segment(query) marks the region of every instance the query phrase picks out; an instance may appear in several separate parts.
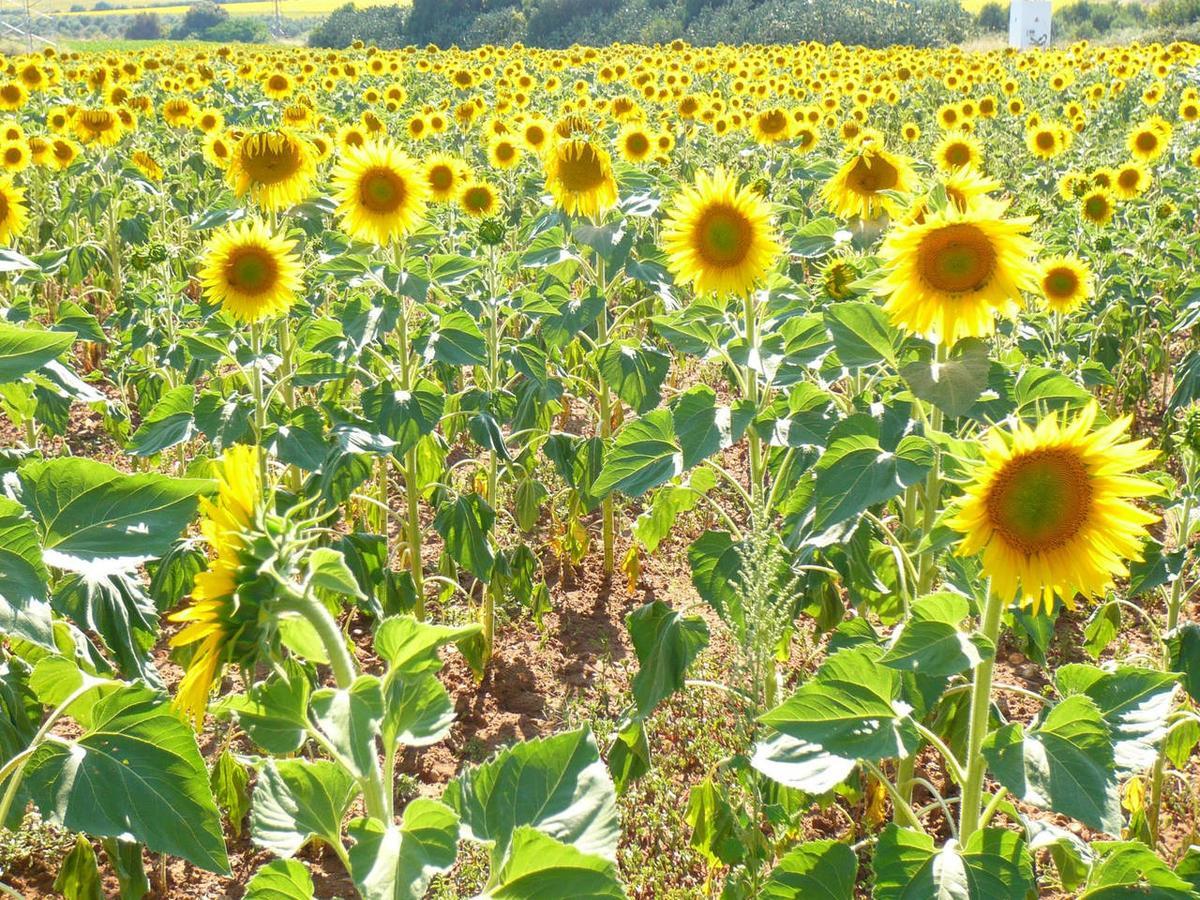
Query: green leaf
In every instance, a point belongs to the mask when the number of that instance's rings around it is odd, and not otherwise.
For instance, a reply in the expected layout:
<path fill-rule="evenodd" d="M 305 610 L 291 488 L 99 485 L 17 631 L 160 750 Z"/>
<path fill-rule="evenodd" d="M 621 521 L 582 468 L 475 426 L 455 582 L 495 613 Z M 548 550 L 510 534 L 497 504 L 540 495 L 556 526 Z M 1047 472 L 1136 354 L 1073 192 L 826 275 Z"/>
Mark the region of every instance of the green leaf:
<path fill-rule="evenodd" d="M 716 486 L 716 476 L 710 468 L 699 468 L 692 471 L 686 482 L 679 485 L 667 485 L 655 492 L 649 505 L 636 519 L 631 529 L 634 538 L 652 555 L 661 542 L 671 534 L 675 521 L 679 514 L 694 509 L 702 497 Z"/>
<path fill-rule="evenodd" d="M 908 900 L 912 898 L 954 898 L 958 900 L 1023 900 L 1034 886 L 1031 856 L 1017 833 L 1005 829 L 987 828 L 975 831 L 962 847 L 952 839 L 938 850 L 931 836 L 899 827 L 891 822 L 882 832 L 876 845 L 872 864 L 875 877 L 874 900 Z"/>
<path fill-rule="evenodd" d="M 641 346 L 633 342 L 610 342 L 602 347 L 597 354 L 596 361 L 600 377 L 620 398 L 640 415 L 657 406 L 661 398 L 660 388 L 669 371 L 671 359 L 669 355 L 658 350 Z"/>
<path fill-rule="evenodd" d="M 608 748 L 607 763 L 618 793 L 623 793 L 626 788 L 649 771 L 651 765 L 649 744 L 643 719 L 631 717 L 623 721 Z"/>
<path fill-rule="evenodd" d="M 533 826 L 585 852 L 614 860 L 620 832 L 613 786 L 589 728 L 583 728 L 518 743 L 497 753 L 491 760 L 465 771 L 448 785 L 442 799 L 461 816 L 463 835 L 481 842 L 495 842 L 494 858 L 501 858 L 520 826 Z"/>
<path fill-rule="evenodd" d="M 111 838 L 103 838 L 102 845 L 110 865 L 117 877 L 120 890 L 120 900 L 140 900 L 150 893 L 150 885 L 147 877 L 143 860 L 143 846 L 140 842 Z"/>
<path fill-rule="evenodd" d="M 925 439 L 915 435 L 909 435 L 901 439 L 894 452 L 886 451 L 879 443 L 876 425 L 874 434 L 866 427 L 855 433 L 845 433 L 831 441 L 827 450 L 816 465 L 814 500 L 816 507 L 814 526 L 817 531 L 822 531 L 856 517 L 872 506 L 885 502 L 925 477 L 933 462 L 932 446 Z"/>
<path fill-rule="evenodd" d="M 545 900 L 550 897 L 570 898 L 574 900 L 620 900 L 627 895 L 620 883 L 615 864 L 607 858 L 589 854 L 529 827 L 521 827 L 516 830 L 502 863 L 492 875 L 488 885 L 479 896 L 479 900 Z"/>
<path fill-rule="evenodd" d="M 985 740 L 983 752 L 997 780 L 1025 802 L 1071 816 L 1096 830 L 1119 834 L 1122 822 L 1114 762 L 1114 750 L 1109 730 L 1096 703 L 1088 696 L 1075 694 L 1040 715 L 1036 725 L 1027 734 L 1020 723 L 1007 724 Z"/>
<path fill-rule="evenodd" d="M 254 743 L 269 753 L 286 754 L 299 750 L 305 739 L 310 684 L 299 665 L 291 660 L 284 663 L 287 679 L 277 674 L 250 687 L 246 694 L 231 694 L 220 699 L 214 706 L 214 714 L 221 715 L 232 714 Z"/>
<path fill-rule="evenodd" d="M 640 667 L 632 681 L 632 690 L 639 715 L 646 716 L 664 699 L 682 688 L 688 667 L 708 644 L 709 632 L 706 623 L 698 616 L 684 617 L 661 601 L 656 600 L 631 612 L 626 620 Z"/>
<path fill-rule="evenodd" d="M 209 871 L 228 874 L 229 870 L 219 815 L 208 784 L 208 774 L 191 731 L 161 695 L 138 687 L 125 687 L 98 700 L 90 711 L 91 727 L 77 738 L 42 744 L 31 756 L 25 771 L 25 787 L 47 820 L 72 830 L 103 837 L 131 836 L 152 850 L 179 856 Z"/>
<path fill-rule="evenodd" d="M 259 774 L 252 797 L 251 836 L 255 844 L 287 859 L 293 856 L 314 837 L 332 845 L 341 843 L 341 822 L 358 791 L 354 779 L 342 766 L 329 760 L 267 759 Z"/>
<path fill-rule="evenodd" d="M 141 561 L 165 555 L 196 513 L 197 495 L 213 489 L 210 481 L 176 478 L 154 474 L 125 475 L 110 466 L 79 457 L 71 457 L 25 463 L 18 472 L 22 488 L 20 499 L 41 527 L 46 563 L 73 571 L 86 570 L 88 562 L 117 561 L 132 566 Z"/>
<path fill-rule="evenodd" d="M 151 457 L 169 448 L 188 441 L 198 433 L 194 418 L 195 386 L 183 385 L 167 391 L 154 406 L 131 438 L 125 452 L 138 457 Z"/>
<path fill-rule="evenodd" d="M 825 309 L 825 323 L 833 339 L 839 361 L 848 368 L 860 368 L 883 362 L 895 365 L 902 337 L 899 331 L 891 325 L 882 309 L 875 303 L 864 301 L 851 301 L 833 304 Z"/>
<path fill-rule="evenodd" d="M 52 361 L 71 346 L 75 339 L 72 333 L 45 331 L 19 327 L 0 321 L 0 384 L 14 381 Z"/>
<path fill-rule="evenodd" d="M 398 458 L 415 447 L 420 438 L 434 432 L 444 412 L 445 394 L 437 384 L 421 378 L 410 391 L 404 391 L 387 381 L 364 390 L 360 396 L 364 419 L 395 443 L 392 451 Z"/>
<path fill-rule="evenodd" d="M 237 759 L 231 750 L 224 749 L 213 766 L 210 776 L 210 785 L 218 806 L 225 810 L 231 829 L 235 836 L 240 837 L 243 829 L 243 822 L 250 809 L 249 778 L 247 770 Z"/>
<path fill-rule="evenodd" d="M 1079 893 L 1079 900 L 1130 900 L 1137 897 L 1158 900 L 1195 900 L 1195 890 L 1187 879 L 1172 871 L 1162 859 L 1143 843 L 1134 841 L 1094 842 L 1092 846 L 1097 853 L 1097 858 L 1092 866 L 1083 892 Z"/>
<path fill-rule="evenodd" d="M 384 714 L 380 729 L 385 746 L 425 747 L 442 740 L 448 733 L 456 717 L 453 700 L 436 676 L 428 672 L 415 674 L 392 670 L 385 677 L 383 683 Z"/>
<path fill-rule="evenodd" d="M 706 385 L 698 385 L 678 396 L 671 406 L 674 433 L 682 452 L 683 469 L 690 469 L 714 454 L 737 443 L 742 437 L 753 418 L 753 405 L 746 401 L 738 401 L 731 407 L 717 405 L 715 392 Z"/>
<path fill-rule="evenodd" d="M 727 865 L 732 866 L 741 863 L 745 857 L 746 850 L 732 806 L 720 787 L 709 777 L 690 789 L 687 808 L 684 813 L 684 820 L 691 828 L 689 846 L 699 851 L 709 862 L 711 866 Z"/>
<path fill-rule="evenodd" d="M 965 338 L 956 342 L 946 360 L 941 363 L 934 359 L 909 363 L 901 369 L 901 374 L 908 383 L 915 396 L 938 407 L 950 417 L 964 416 L 974 405 L 988 385 L 990 366 L 987 343 L 977 338 Z"/>
<path fill-rule="evenodd" d="M 604 497 L 616 490 L 634 498 L 682 473 L 684 469 L 682 448 L 676 443 L 672 413 L 665 409 L 659 409 L 623 426 L 618 434 L 590 493 L 597 497 Z"/>
<path fill-rule="evenodd" d="M 383 698 L 380 680 L 373 675 L 362 675 L 355 680 L 349 689 L 325 688 L 313 692 L 310 703 L 310 710 L 318 728 L 325 736 L 355 777 L 364 778 L 376 762 L 376 737 L 380 732 L 380 724 L 383 718 Z"/>
<path fill-rule="evenodd" d="M 363 897 L 372 900 L 402 900 L 424 897 L 432 879 L 452 867 L 457 854 L 458 818 L 454 811 L 443 803 L 429 798 L 417 797 L 405 808 L 400 826 L 386 826 L 376 819 L 358 819 L 351 823 L 348 830 L 355 843 L 349 851 L 351 874 Z"/>
<path fill-rule="evenodd" d="M 920 742 L 905 706 L 898 701 L 901 689 L 900 673 L 880 664 L 881 649 L 865 645 L 841 650 L 829 657 L 813 678 L 799 687 L 786 701 L 759 718 L 776 732 L 757 742 L 751 764 L 762 773 L 784 785 L 815 794 L 825 793 L 846 779 L 862 758 L 870 761 L 911 755 Z"/>
<path fill-rule="evenodd" d="M 444 540 L 446 550 L 455 561 L 485 583 L 491 580 L 495 563 L 495 555 L 491 535 L 495 513 L 487 502 L 478 494 L 472 493 L 458 496 L 440 506 L 434 520 L 434 527 Z"/>
<path fill-rule="evenodd" d="M 247 883 L 244 900 L 312 900 L 315 895 L 313 880 L 306 865 L 298 860 L 290 859 L 275 859 L 261 866 Z"/>
<path fill-rule="evenodd" d="M 68 900 L 103 900 L 104 895 L 102 890 L 96 855 L 88 839 L 82 835 L 78 835 L 74 847 L 63 859 L 52 888 Z"/>
<path fill-rule="evenodd" d="M 437 652 L 439 648 L 451 643 L 460 643 L 471 638 L 480 632 L 481 628 L 478 624 L 456 627 L 433 624 L 419 621 L 411 616 L 394 616 L 384 620 L 377 628 L 374 641 L 375 652 L 384 660 L 392 670 L 413 674 L 438 670 L 443 665 Z"/>
<path fill-rule="evenodd" d="M 819 258 L 829 253 L 836 244 L 835 235 L 840 226 L 836 219 L 827 216 L 811 219 L 792 231 L 790 237 L 790 253 L 805 258 Z"/>
<path fill-rule="evenodd" d="M 894 643 L 880 661 L 884 665 L 903 671 L 909 671 L 929 676 L 949 676 L 975 667 L 980 661 L 994 656 L 994 649 L 986 639 L 979 635 L 967 633 L 960 629 L 961 622 L 970 614 L 970 602 L 959 594 L 943 592 L 920 598 L 912 604 L 910 617 L 902 626 Z"/>
<path fill-rule="evenodd" d="M 309 573 L 313 586 L 357 599 L 366 599 L 360 588 L 341 551 L 327 547 L 319 547 L 312 551 L 308 560 Z"/>
<path fill-rule="evenodd" d="M 1013 388 L 1013 395 L 1018 413 L 1031 414 L 1035 412 L 1056 412 L 1063 409 L 1074 409 L 1093 401 L 1092 394 L 1065 375 L 1053 369 L 1040 367 L 1031 367 L 1021 372 Z"/>
<path fill-rule="evenodd" d="M 56 321 L 53 327 L 54 331 L 73 333 L 77 339 L 97 343 L 107 343 L 107 337 L 96 317 L 78 303 L 69 299 L 62 299 L 58 304 Z"/>
<path fill-rule="evenodd" d="M 809 900 L 853 900 L 858 866 L 857 857 L 847 844 L 831 840 L 808 841 L 795 847 L 779 860 L 762 889 L 758 900 L 795 900 L 800 897 Z"/>
<path fill-rule="evenodd" d="M 1200 702 L 1200 624 L 1189 622 L 1180 625 L 1164 636 L 1170 653 L 1170 665 L 1172 670 L 1182 673 L 1184 686 L 1189 696 L 1196 702 Z"/>
<path fill-rule="evenodd" d="M 122 672 L 129 678 L 140 678 L 159 689 L 163 684 L 152 659 L 151 651 L 158 632 L 158 611 L 143 589 L 141 581 L 132 573 L 118 572 L 70 575 L 58 585 L 51 604 L 59 612 L 71 619 L 81 630 L 98 634 L 117 659 Z"/>
<path fill-rule="evenodd" d="M 44 648 L 54 650 L 50 607 L 46 600 L 49 574 L 42 560 L 40 539 L 35 525 L 21 506 L 8 498 L 0 497 L 0 632 L 7 636 L 21 638 Z"/>
<path fill-rule="evenodd" d="M 1064 696 L 1083 693 L 1095 702 L 1110 730 L 1113 739 L 1114 761 L 1118 771 L 1130 774 L 1153 766 L 1167 731 L 1167 721 L 1179 681 L 1174 673 L 1131 666 L 1119 666 L 1110 672 L 1087 665 L 1071 664 L 1059 668 L 1055 674 L 1056 685 Z"/>
<path fill-rule="evenodd" d="M 428 362 L 434 360 L 456 366 L 487 365 L 487 347 L 484 336 L 471 316 L 465 310 L 459 309 L 443 314 L 437 321 L 436 327 L 424 340 L 418 342 L 418 350 Z"/>

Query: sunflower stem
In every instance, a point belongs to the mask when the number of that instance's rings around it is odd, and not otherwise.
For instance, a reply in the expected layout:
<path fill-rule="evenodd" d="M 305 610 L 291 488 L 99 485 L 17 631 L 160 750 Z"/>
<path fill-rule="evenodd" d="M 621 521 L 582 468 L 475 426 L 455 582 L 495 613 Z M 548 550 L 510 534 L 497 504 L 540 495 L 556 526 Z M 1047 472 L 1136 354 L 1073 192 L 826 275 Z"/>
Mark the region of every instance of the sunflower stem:
<path fill-rule="evenodd" d="M 752 423 L 748 431 L 750 495 L 756 509 L 762 493 L 765 459 L 760 437 Z M 758 338 L 757 306 L 753 291 L 749 291 L 744 301 L 744 321 L 748 361 L 755 358 L 755 348 Z M 759 402 L 758 377 L 754 367 L 748 363 L 744 374 L 746 398 L 752 406 L 753 416 L 757 418 Z"/>
<path fill-rule="evenodd" d="M 250 381 L 254 404 L 254 421 L 256 442 L 259 449 L 258 458 L 260 485 L 267 485 L 267 460 L 264 442 L 267 420 L 267 412 L 264 400 L 264 376 L 261 358 L 262 348 L 262 335 L 260 322 L 251 322 L 252 375 Z"/>
<path fill-rule="evenodd" d="M 407 511 L 406 534 L 408 546 L 409 568 L 415 594 L 414 615 L 422 622 L 426 616 L 424 588 L 421 527 L 419 511 L 418 470 L 417 454 L 415 447 L 408 450 L 404 455 L 403 471 Z M 397 324 L 400 361 L 400 386 L 403 391 L 410 392 L 413 386 L 413 376 L 409 345 L 409 308 L 407 299 L 401 294 Z M 405 265 L 405 254 L 401 244 L 396 243 L 393 247 L 395 265 L 398 273 L 403 273 Z"/>
<path fill-rule="evenodd" d="M 960 841 L 964 842 L 979 828 L 983 783 L 986 765 L 982 752 L 982 746 L 987 734 L 990 715 L 990 700 L 995 654 L 979 662 L 975 669 L 968 723 L 967 772 L 962 794 L 959 833 Z M 979 632 L 994 648 L 997 644 L 1004 603 L 989 581 L 986 588 L 987 594 Z"/>
<path fill-rule="evenodd" d="M 605 575 L 611 575 L 615 569 L 614 560 L 615 527 L 613 502 L 611 493 L 602 501 L 602 534 L 604 569 Z M 604 302 L 597 322 L 597 346 L 603 347 L 609 341 L 609 314 L 606 287 L 605 260 L 597 253 L 595 271 L 596 287 Z M 606 447 L 611 434 L 612 405 L 608 386 L 602 375 L 599 379 L 599 424 L 600 436 Z"/>
<path fill-rule="evenodd" d="M 300 592 L 287 585 L 281 585 L 280 611 L 296 613 L 307 620 L 318 636 L 325 650 L 337 687 L 345 691 L 350 690 L 358 675 L 357 665 L 337 622 L 322 602 L 309 591 Z M 371 747 L 368 755 L 372 762 L 367 772 L 360 780 L 368 815 L 390 824 L 392 818 L 389 791 L 385 790 L 374 737 L 370 737 Z"/>

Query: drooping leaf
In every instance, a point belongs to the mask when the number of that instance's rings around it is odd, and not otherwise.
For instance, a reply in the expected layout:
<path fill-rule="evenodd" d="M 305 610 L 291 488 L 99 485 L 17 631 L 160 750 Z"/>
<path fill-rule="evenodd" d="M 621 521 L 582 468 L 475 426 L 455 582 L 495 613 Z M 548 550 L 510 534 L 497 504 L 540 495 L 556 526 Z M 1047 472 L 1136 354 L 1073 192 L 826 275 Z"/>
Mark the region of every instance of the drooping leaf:
<path fill-rule="evenodd" d="M 43 744 L 31 755 L 25 771 L 24 787 L 47 820 L 71 830 L 104 837 L 132 836 L 154 851 L 180 856 L 207 870 L 227 874 L 229 870 L 220 821 L 194 735 L 162 695 L 139 687 L 125 687 L 98 700 L 90 710 L 90 727 L 77 738 Z"/>
<path fill-rule="evenodd" d="M 612 342 L 603 346 L 597 354 L 596 362 L 601 379 L 614 391 L 619 398 L 631 407 L 640 415 L 657 406 L 661 398 L 660 390 L 670 367 L 670 356 L 661 351 L 629 342 Z"/>
<path fill-rule="evenodd" d="M 62 860 L 52 888 L 67 900 L 103 900 L 104 896 L 95 853 L 88 839 L 82 835 L 78 835 L 74 845 Z"/>
<path fill-rule="evenodd" d="M 445 542 L 446 549 L 457 563 L 483 582 L 490 582 L 495 562 L 495 553 L 491 535 L 495 512 L 482 496 L 472 493 L 459 496 L 441 505 L 434 519 L 434 526 Z"/>
<path fill-rule="evenodd" d="M 987 828 L 974 832 L 963 846 L 951 840 L 938 849 L 931 836 L 897 826 L 893 823 L 885 827 L 876 845 L 872 863 L 875 876 L 874 900 L 905 900 L 909 898 L 955 898 L 959 900 L 1022 900 L 1034 886 L 1031 858 L 1022 838 L 1016 833 L 1007 829 Z"/>
<path fill-rule="evenodd" d="M 72 345 L 75 339 L 74 334 L 54 331 L 44 331 L 16 326 L 0 321 L 0 384 L 14 381 L 50 362 Z"/>
<path fill-rule="evenodd" d="M 987 344 L 979 338 L 964 338 L 955 343 L 947 359 L 941 362 L 934 359 L 909 363 L 901 369 L 901 374 L 908 383 L 915 396 L 938 407 L 951 417 L 966 415 L 987 387 L 990 369 Z"/>
<path fill-rule="evenodd" d="M 139 457 L 150 457 L 191 439 L 197 432 L 194 417 L 195 387 L 191 385 L 182 385 L 166 392 L 154 406 L 130 439 L 125 451 Z"/>
<path fill-rule="evenodd" d="M 597 497 L 604 497 L 616 490 L 634 498 L 680 474 L 684 469 L 682 448 L 676 442 L 672 413 L 665 409 L 658 409 L 624 426 L 619 432 L 591 491 Z"/>
<path fill-rule="evenodd" d="M 246 884 L 245 900 L 312 900 L 315 895 L 313 880 L 306 865 L 298 860 L 290 859 L 275 859 L 259 867 L 252 878 Z"/>
<path fill-rule="evenodd" d="M 461 816 L 463 833 L 475 840 L 495 842 L 494 858 L 501 858 L 520 826 L 532 826 L 581 850 L 614 860 L 619 833 L 615 792 L 590 729 L 584 728 L 526 741 L 500 751 L 489 761 L 468 769 L 448 785 L 442 799 Z"/>
<path fill-rule="evenodd" d="M 477 900 L 544 900 L 549 897 L 569 897 L 573 900 L 622 900 L 626 895 L 613 862 L 603 857 L 586 853 L 577 847 L 567 844 L 531 827 L 519 827 L 514 833 L 506 854 Z"/>
<path fill-rule="evenodd" d="M 704 620 L 697 616 L 684 617 L 661 601 L 656 600 L 631 612 L 627 617 L 627 623 L 640 668 L 631 683 L 638 714 L 648 716 L 662 700 L 682 688 L 687 670 L 701 650 L 708 645 L 709 632 Z"/>
<path fill-rule="evenodd" d="M 721 450 L 730 447 L 741 439 L 753 417 L 753 405 L 741 400 L 730 406 L 718 405 L 714 390 L 706 385 L 697 385 L 680 395 L 671 405 L 674 433 L 682 452 L 684 469 L 689 469 Z"/>
<path fill-rule="evenodd" d="M 858 862 L 853 850 L 847 844 L 831 840 L 815 840 L 801 844 L 790 851 L 779 860 L 763 887 L 759 900 L 794 900 L 801 897 L 816 900 L 853 900 Z"/>
<path fill-rule="evenodd" d="M 51 611 L 47 599 L 49 574 L 42 560 L 40 541 L 35 525 L 21 506 L 8 498 L 0 497 L 0 632 L 8 636 L 22 638 L 47 649 L 54 649 L 51 625 Z"/>
<path fill-rule="evenodd" d="M 352 876 L 363 897 L 373 900 L 406 900 L 424 897 L 432 878 L 451 869 L 457 854 L 458 818 L 454 811 L 441 802 L 430 798 L 418 797 L 406 805 L 400 826 L 387 826 L 376 819 L 358 819 L 351 823 L 348 830 L 355 843 L 349 852 Z"/>
<path fill-rule="evenodd" d="M 995 650 L 983 636 L 968 633 L 960 628 L 962 622 L 970 613 L 970 604 L 966 598 L 958 594 L 943 592 L 920 598 L 912 604 L 909 619 L 902 625 L 895 642 L 880 661 L 891 668 L 932 676 L 948 676 L 973 668 L 981 661 L 992 656 Z"/>
<path fill-rule="evenodd" d="M 315 838 L 330 844 L 341 843 L 341 823 L 357 791 L 353 777 L 337 763 L 328 760 L 268 759 L 259 773 L 252 798 L 251 835 L 256 844 L 286 858 L 294 856 L 306 843 Z"/>

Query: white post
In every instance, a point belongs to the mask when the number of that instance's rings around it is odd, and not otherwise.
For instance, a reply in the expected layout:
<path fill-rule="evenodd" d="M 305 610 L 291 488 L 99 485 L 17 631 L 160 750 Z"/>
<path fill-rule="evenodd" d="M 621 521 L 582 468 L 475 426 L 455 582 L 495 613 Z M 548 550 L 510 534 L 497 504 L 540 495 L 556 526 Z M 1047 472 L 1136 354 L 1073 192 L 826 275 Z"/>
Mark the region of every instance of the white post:
<path fill-rule="evenodd" d="M 1051 18 L 1052 8 L 1050 0 L 1012 0 L 1010 8 L 1009 45 L 1020 50 L 1027 50 L 1033 48 L 1045 48 L 1049 46 L 1051 34 Z"/>

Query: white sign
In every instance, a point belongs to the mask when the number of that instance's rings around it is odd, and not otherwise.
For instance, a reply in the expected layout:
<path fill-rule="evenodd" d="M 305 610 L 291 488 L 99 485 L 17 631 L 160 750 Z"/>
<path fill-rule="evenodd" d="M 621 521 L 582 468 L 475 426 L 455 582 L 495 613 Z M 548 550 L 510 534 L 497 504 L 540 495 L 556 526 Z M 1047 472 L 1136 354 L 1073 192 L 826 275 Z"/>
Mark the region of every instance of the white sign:
<path fill-rule="evenodd" d="M 1021 50 L 1049 47 L 1051 28 L 1051 0 L 1012 0 L 1010 10 L 1009 45 Z"/>

